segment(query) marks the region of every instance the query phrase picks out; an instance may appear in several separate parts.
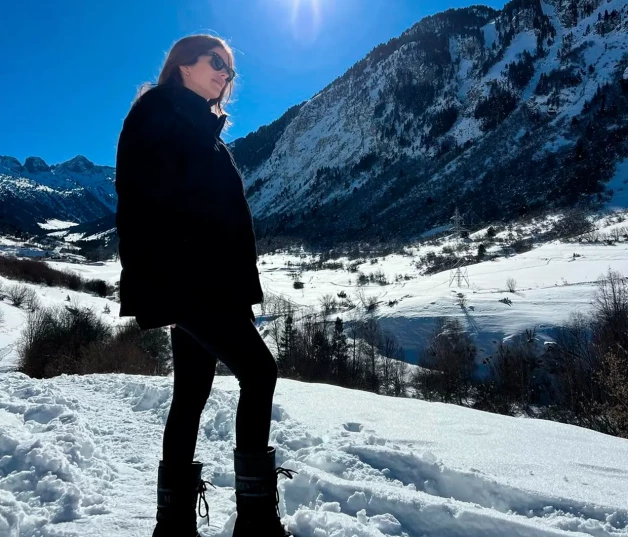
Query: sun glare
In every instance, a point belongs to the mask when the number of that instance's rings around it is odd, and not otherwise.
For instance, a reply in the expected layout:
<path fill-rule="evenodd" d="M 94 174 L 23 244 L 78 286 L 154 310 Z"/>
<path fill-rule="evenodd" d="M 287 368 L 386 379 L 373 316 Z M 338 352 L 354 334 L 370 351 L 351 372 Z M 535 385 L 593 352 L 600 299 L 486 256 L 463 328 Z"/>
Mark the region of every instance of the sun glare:
<path fill-rule="evenodd" d="M 322 20 L 321 13 L 321 0 L 289 0 L 291 15 L 290 17 L 292 32 L 295 39 L 304 42 L 310 42 L 316 40 L 320 29 Z"/>

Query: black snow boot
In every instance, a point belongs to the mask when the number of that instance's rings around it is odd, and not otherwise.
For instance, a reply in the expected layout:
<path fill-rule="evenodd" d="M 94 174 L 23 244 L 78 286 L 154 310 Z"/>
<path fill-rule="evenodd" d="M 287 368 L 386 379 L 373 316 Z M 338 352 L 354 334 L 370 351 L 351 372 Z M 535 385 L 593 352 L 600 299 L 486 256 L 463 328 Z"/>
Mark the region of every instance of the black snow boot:
<path fill-rule="evenodd" d="M 279 493 L 277 489 L 277 478 L 280 473 L 292 479 L 291 472 L 298 472 L 280 467 L 275 469 L 275 447 L 268 446 L 266 452 L 256 453 L 234 451 L 235 488 L 237 511 L 237 516 L 233 533 L 233 537 L 258 537 L 262 535 L 266 537 L 295 537 L 281 525 L 279 507 Z"/>
<path fill-rule="evenodd" d="M 168 465 L 160 460 L 158 469 L 156 526 L 153 533 L 153 537 L 198 537 L 197 528 L 197 498 L 198 494 L 198 514 L 209 522 L 208 506 L 205 496 L 207 484 L 214 485 L 201 479 L 202 463 L 196 461 L 186 465 Z M 201 499 L 204 503 L 205 514 L 201 514 Z"/>

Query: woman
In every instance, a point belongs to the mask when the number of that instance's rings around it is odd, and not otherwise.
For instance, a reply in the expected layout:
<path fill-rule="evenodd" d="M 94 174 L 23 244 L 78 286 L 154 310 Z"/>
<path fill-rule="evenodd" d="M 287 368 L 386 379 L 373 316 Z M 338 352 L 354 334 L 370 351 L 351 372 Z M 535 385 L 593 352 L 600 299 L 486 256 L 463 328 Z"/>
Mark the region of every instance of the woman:
<path fill-rule="evenodd" d="M 273 397 L 277 376 L 276 362 L 257 330 L 251 306 L 264 300 L 256 264 L 257 256 L 253 223 L 240 175 L 220 135 L 227 117 L 222 109 L 232 92 L 235 74 L 232 50 L 222 39 L 206 35 L 194 35 L 179 40 L 169 53 L 156 86 L 143 93 L 133 105 L 124 122 L 117 149 L 116 182 L 118 201 L 116 220 L 122 270 L 120 282 L 121 316 L 135 316 L 142 330 L 171 325 L 175 389 L 163 437 L 163 459 L 159 462 L 155 537 L 196 537 L 196 502 L 205 501 L 206 482 L 201 479 L 202 463 L 193 460 L 201 414 L 211 390 L 217 358 L 236 375 L 241 389 L 236 419 L 236 446 L 233 450 L 237 515 L 233 536 L 291 536 L 280 523 L 277 479 L 279 472 L 291 478 L 290 470 L 275 467 L 275 448 L 268 445 Z"/>

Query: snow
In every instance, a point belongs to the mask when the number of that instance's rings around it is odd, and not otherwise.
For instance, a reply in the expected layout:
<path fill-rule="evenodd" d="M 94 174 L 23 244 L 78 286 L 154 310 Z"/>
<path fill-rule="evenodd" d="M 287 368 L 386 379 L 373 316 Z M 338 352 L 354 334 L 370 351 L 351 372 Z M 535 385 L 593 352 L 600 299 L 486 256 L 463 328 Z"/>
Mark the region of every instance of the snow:
<path fill-rule="evenodd" d="M 498 39 L 497 31 L 495 25 L 495 21 L 493 21 L 488 24 L 482 27 L 481 29 L 484 35 L 485 46 L 490 49 L 495 41 Z"/>
<path fill-rule="evenodd" d="M 519 60 L 524 51 L 527 51 L 534 55 L 536 48 L 536 37 L 533 31 L 528 31 L 526 32 L 522 32 L 515 35 L 510 45 L 506 50 L 502 59 L 493 66 L 491 68 L 484 79 L 486 81 L 493 79 L 500 79 L 502 72 L 508 64 Z"/>
<path fill-rule="evenodd" d="M 67 228 L 69 227 L 79 225 L 74 222 L 69 222 L 56 219 L 50 219 L 43 223 L 37 223 L 43 229 L 49 230 L 54 229 L 58 230 Z"/>
<path fill-rule="evenodd" d="M 615 173 L 612 179 L 607 184 L 607 188 L 613 190 L 613 197 L 607 205 L 607 208 L 613 210 L 624 208 L 628 208 L 628 159 L 625 159 L 617 164 Z"/>
<path fill-rule="evenodd" d="M 326 385 L 279 379 L 275 393 L 269 443 L 277 448 L 277 464 L 298 471 L 292 480 L 279 478 L 282 520 L 297 537 L 385 536 L 619 536 L 628 534 L 628 442 L 576 427 L 539 420 L 506 417 L 438 403 L 387 397 Z M 116 535 L 122 537 L 149 534 L 154 522 L 156 471 L 161 449 L 161 437 L 172 394 L 172 379 L 122 375 L 61 376 L 50 380 L 35 380 L 18 373 L 6 373 L 0 388 L 0 532 L 8 537 Z M 234 480 L 232 455 L 239 387 L 235 377 L 217 377 L 201 419 L 196 458 L 205 464 L 203 476 L 218 488 L 210 488 L 210 527 L 199 520 L 201 536 L 231 536 L 235 513 Z"/>
<path fill-rule="evenodd" d="M 277 464 L 298 471 L 294 479 L 280 478 L 281 511 L 285 525 L 298 537 L 465 537 L 628 536 L 628 442 L 581 428 L 547 421 L 506 417 L 450 405 L 383 396 L 327 385 L 279 379 L 275 393 L 270 441 L 278 450 Z M 0 536 L 5 537 L 150 536 L 154 522 L 156 473 L 164 425 L 172 395 L 172 379 L 123 375 L 62 376 L 47 380 L 31 379 L 14 371 L 27 312 L 0 300 L 0 375 Z M 421 277 L 412 263 L 430 251 L 439 252 L 443 245 L 408 244 L 405 255 L 394 254 L 358 265 L 365 274 L 381 269 L 393 284 L 360 286 L 366 297 L 375 296 L 380 301 L 375 314 L 383 328 L 395 332 L 410 359 L 439 316 L 458 317 L 476 341 L 481 354 L 492 354 L 497 344 L 533 327 L 542 341 L 551 341 L 552 328 L 563 324 L 574 311 L 590 311 L 598 277 L 610 268 L 628 273 L 628 242 L 612 245 L 555 242 L 538 245 L 531 251 L 469 266 L 470 288 L 449 287 L 449 272 Z M 197 458 L 205 463 L 204 476 L 218 488 L 210 488 L 210 526 L 200 525 L 201 536 L 231 537 L 235 507 L 232 451 L 239 386 L 234 376 L 218 377 L 201 419 Z M 357 302 L 356 274 L 343 270 L 303 271 L 304 290 L 294 290 L 289 273 L 316 256 L 278 253 L 260 256 L 261 279 L 267 293 L 280 295 L 302 306 L 318 307 L 321 296 L 343 290 Z M 36 290 L 43 305 L 64 304 L 66 297 L 95 309 L 114 325 L 120 323 L 118 302 L 64 289 L 25 284 Z M 119 261 L 81 264 L 45 261 L 52 267 L 115 283 L 120 275 Z M 602 233 L 625 224 L 625 211 L 595 221 Z M 463 291 L 469 300 L 466 312 L 456 305 L 455 293 Z M 505 281 L 511 276 L 517 280 L 516 293 L 505 293 Z M 613 181 L 625 181 L 628 163 L 622 162 Z M 263 334 L 265 319 L 256 305 L 257 323 Z M 513 299 L 510 308 L 497 300 L 505 295 Z M 407 274 L 412 278 L 394 283 L 395 274 Z M 16 251 L 24 245 L 4 239 Z M 15 283 L 0 277 L 0 285 Z M 471 235 L 481 238 L 485 229 Z M 338 314 L 350 320 L 350 312 Z"/>
<path fill-rule="evenodd" d="M 455 138 L 457 145 L 461 146 L 465 144 L 467 141 L 479 138 L 482 134 L 479 121 L 472 117 L 463 117 L 457 121 L 457 122 L 451 130 L 451 134 Z"/>

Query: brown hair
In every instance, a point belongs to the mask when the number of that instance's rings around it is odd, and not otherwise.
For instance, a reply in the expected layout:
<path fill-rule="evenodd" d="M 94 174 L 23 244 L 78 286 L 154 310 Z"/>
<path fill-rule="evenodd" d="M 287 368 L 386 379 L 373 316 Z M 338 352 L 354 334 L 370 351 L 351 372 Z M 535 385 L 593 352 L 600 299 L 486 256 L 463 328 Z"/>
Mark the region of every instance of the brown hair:
<path fill-rule="evenodd" d="M 234 68 L 234 58 L 233 51 L 225 41 L 221 38 L 205 34 L 197 34 L 182 38 L 174 44 L 168 54 L 157 81 L 157 85 L 170 84 L 184 85 L 181 73 L 180 66 L 194 65 L 200 56 L 206 54 L 211 50 L 219 47 L 224 49 L 229 58 L 229 67 Z M 234 80 L 230 80 L 223 89 L 219 97 L 208 102 L 212 109 L 217 115 L 225 114 L 224 106 L 228 103 L 233 91 Z M 148 88 L 145 86 L 140 91 L 140 95 Z"/>

